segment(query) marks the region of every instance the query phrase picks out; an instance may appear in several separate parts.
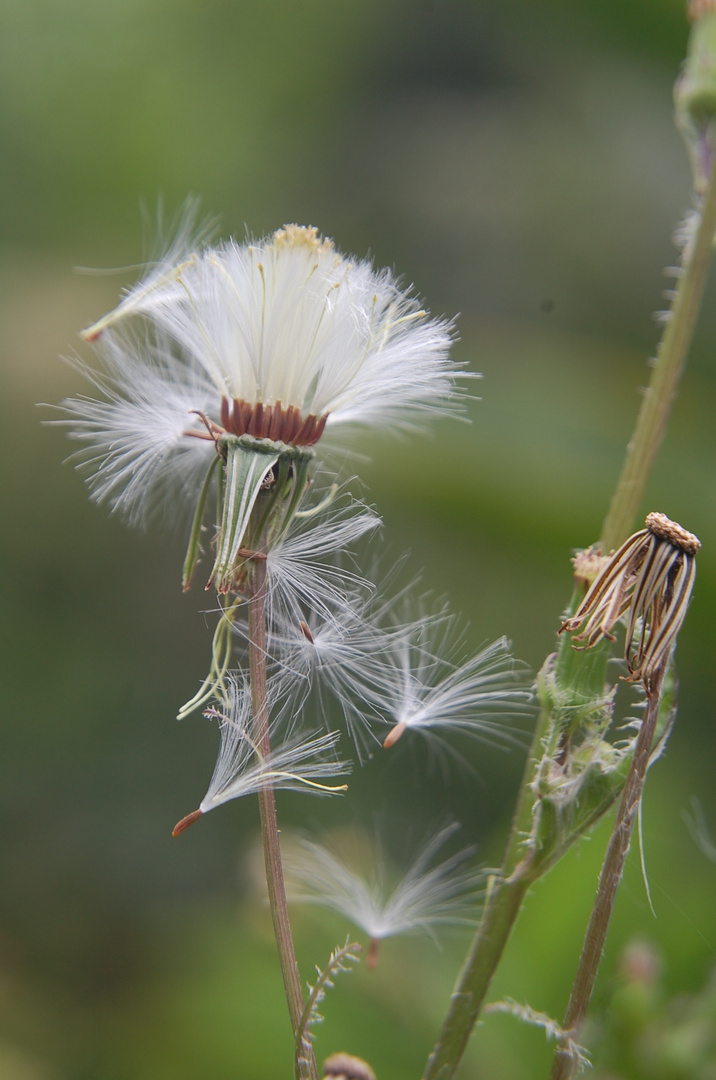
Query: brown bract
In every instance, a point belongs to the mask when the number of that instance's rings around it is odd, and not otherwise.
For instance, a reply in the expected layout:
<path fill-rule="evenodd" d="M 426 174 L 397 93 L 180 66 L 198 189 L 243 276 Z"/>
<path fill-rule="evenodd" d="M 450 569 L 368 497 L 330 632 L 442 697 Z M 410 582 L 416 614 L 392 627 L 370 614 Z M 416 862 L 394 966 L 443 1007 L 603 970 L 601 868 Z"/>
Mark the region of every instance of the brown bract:
<path fill-rule="evenodd" d="M 270 406 L 262 403 L 251 404 L 241 399 L 223 397 L 221 403 L 221 422 L 226 432 L 239 436 L 247 434 L 257 438 L 265 438 L 298 446 L 312 446 L 321 438 L 328 416 L 327 412 L 320 417 L 312 414 L 304 419 L 298 409 L 293 405 L 284 409 L 279 401 Z"/>

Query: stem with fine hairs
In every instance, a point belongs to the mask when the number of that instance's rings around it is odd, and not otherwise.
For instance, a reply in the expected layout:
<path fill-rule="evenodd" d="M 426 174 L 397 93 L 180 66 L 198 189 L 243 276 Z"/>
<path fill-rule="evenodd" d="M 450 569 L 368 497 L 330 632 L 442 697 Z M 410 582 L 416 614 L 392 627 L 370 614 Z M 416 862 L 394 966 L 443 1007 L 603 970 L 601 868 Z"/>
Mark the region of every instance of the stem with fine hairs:
<path fill-rule="evenodd" d="M 599 969 L 616 895 L 630 844 L 633 827 L 641 799 L 658 717 L 665 671 L 665 665 L 653 678 L 646 690 L 646 709 L 601 872 L 596 898 L 586 933 L 578 966 L 562 1028 L 566 1038 L 572 1043 L 578 1042 Z M 555 1051 L 550 1080 L 571 1080 L 579 1063 L 563 1038 Z"/>
<path fill-rule="evenodd" d="M 700 210 L 699 223 L 690 254 L 679 277 L 665 329 L 658 347 L 649 385 L 644 394 L 634 432 L 628 447 L 622 471 L 603 525 L 600 546 L 604 554 L 618 547 L 632 531 L 641 507 L 656 456 L 661 445 L 695 329 L 711 257 L 716 227 L 716 168 L 711 173 Z"/>
<path fill-rule="evenodd" d="M 524 854 L 523 841 L 530 831 L 533 801 L 530 786 L 542 753 L 542 743 L 549 720 L 549 713 L 543 709 L 534 733 L 501 871 L 491 888 L 473 944 L 466 957 L 440 1033 L 426 1065 L 422 1080 L 450 1080 L 456 1074 L 481 1010 L 492 979 L 519 913 L 526 893 L 534 879 L 530 873 L 530 858 Z"/>
<path fill-rule="evenodd" d="M 294 1039 L 299 1035 L 305 1003 L 289 920 L 280 848 L 274 789 L 270 785 L 259 792 L 259 801 L 265 868 L 271 913 Z M 267 651 L 266 610 L 266 559 L 258 558 L 253 560 L 249 580 L 248 622 L 249 636 L 249 657 L 255 741 L 263 758 L 270 755 L 269 717 L 268 712 L 266 663 Z M 318 1072 L 312 1049 L 309 1059 L 301 1065 L 300 1080 L 318 1080 Z"/>

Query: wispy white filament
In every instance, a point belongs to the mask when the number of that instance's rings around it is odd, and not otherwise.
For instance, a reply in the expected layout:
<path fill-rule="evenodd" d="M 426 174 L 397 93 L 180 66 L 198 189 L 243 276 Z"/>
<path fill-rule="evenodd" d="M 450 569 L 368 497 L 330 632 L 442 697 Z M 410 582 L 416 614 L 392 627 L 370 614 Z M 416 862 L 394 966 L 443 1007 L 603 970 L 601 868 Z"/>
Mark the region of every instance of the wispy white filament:
<path fill-rule="evenodd" d="M 444 659 L 420 637 L 421 624 L 417 623 L 395 639 L 393 651 L 388 656 L 383 682 L 385 715 L 396 725 L 396 734 L 410 728 L 427 734 L 457 729 L 492 745 L 516 742 L 512 721 L 529 713 L 531 694 L 525 687 L 524 671 L 511 656 L 509 642 L 504 637 L 499 639 L 462 664 L 454 665 Z M 430 621 L 425 620 L 423 631 L 431 629 Z"/>
<path fill-rule="evenodd" d="M 157 336 L 150 338 L 140 330 L 118 339 L 111 331 L 104 332 L 96 346 L 107 374 L 101 376 L 85 365 L 77 365 L 104 395 L 104 400 L 85 397 L 64 400 L 62 407 L 72 419 L 60 422 L 70 427 L 70 436 L 87 444 L 75 457 L 89 474 L 89 484 L 93 497 L 127 516 L 132 524 L 144 524 L 149 512 L 159 506 L 167 495 L 175 504 L 194 501 L 215 449 L 212 443 L 186 436 L 186 431 L 197 424 L 192 410 L 206 411 L 212 399 L 212 390 L 198 372 L 178 363 L 167 340 Z"/>
<path fill-rule="evenodd" d="M 307 611 L 320 613 L 323 618 L 330 619 L 334 610 L 351 606 L 356 593 L 368 594 L 372 589 L 371 584 L 354 571 L 346 568 L 347 552 L 360 538 L 376 530 L 381 524 L 380 518 L 368 508 L 358 503 L 344 502 L 330 505 L 325 512 L 315 517 L 308 515 L 294 520 L 289 531 L 272 546 L 268 553 L 266 562 L 269 597 L 269 621 L 272 626 L 289 623 L 297 626 Z"/>
<path fill-rule="evenodd" d="M 263 756 L 256 744 L 252 729 L 250 688 L 229 679 L 227 713 L 216 711 L 212 713 L 218 719 L 221 738 L 220 750 L 211 782 L 199 809 L 203 814 L 232 799 L 255 793 L 268 787 L 302 791 L 315 794 L 329 794 L 343 789 L 322 785 L 321 780 L 350 773 L 350 763 L 336 758 L 334 752 L 340 736 L 338 732 L 317 736 L 311 735 L 293 736 L 280 742 L 277 723 L 272 724 L 271 735 L 276 742 L 269 755 Z M 274 703 L 276 695 L 274 688 L 269 689 L 269 705 Z"/>
<path fill-rule="evenodd" d="M 442 829 L 428 841 L 394 887 L 388 887 L 385 859 L 378 845 L 374 845 L 367 874 L 348 864 L 343 843 L 341 853 L 307 839 L 300 839 L 285 859 L 289 900 L 326 906 L 347 917 L 374 939 L 381 939 L 401 933 L 422 931 L 434 936 L 433 927 L 442 924 L 454 925 L 474 923 L 476 915 L 477 886 L 481 875 L 465 865 L 473 850 L 466 849 L 432 866 L 438 852 L 459 826 L 451 825 Z"/>
<path fill-rule="evenodd" d="M 329 711 L 331 700 L 335 701 L 342 713 L 348 733 L 355 743 L 360 759 L 370 755 L 370 749 L 379 743 L 372 729 L 381 719 L 379 709 L 380 695 L 375 695 L 375 687 L 382 661 L 382 654 L 389 645 L 390 636 L 364 616 L 367 606 L 365 597 L 358 595 L 349 603 L 327 617 L 312 612 L 299 622 L 287 621 L 274 635 L 274 647 L 281 663 L 306 681 L 307 689 L 314 689 L 317 709 L 323 716 Z"/>

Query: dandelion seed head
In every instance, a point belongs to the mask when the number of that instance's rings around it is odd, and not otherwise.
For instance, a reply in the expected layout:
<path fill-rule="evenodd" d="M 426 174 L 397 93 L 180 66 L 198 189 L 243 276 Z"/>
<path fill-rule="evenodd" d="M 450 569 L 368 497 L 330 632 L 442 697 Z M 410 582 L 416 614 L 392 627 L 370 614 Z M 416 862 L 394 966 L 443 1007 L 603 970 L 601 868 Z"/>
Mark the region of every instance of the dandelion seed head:
<path fill-rule="evenodd" d="M 71 434 L 90 445 L 84 457 L 95 497 L 128 514 L 133 521 L 141 520 L 160 480 L 181 490 L 189 486 L 186 465 L 211 453 L 212 436 L 194 414 L 201 413 L 214 431 L 308 447 L 319 441 L 324 429 L 349 424 L 409 427 L 429 413 L 451 413 L 461 406 L 456 381 L 464 372 L 449 356 L 453 328 L 447 321 L 431 318 L 387 270 L 376 271 L 368 261 L 347 259 L 313 227 L 289 225 L 261 241 L 241 243 L 234 241 L 188 251 L 185 234 L 116 307 L 83 333 L 96 350 L 105 375 L 91 376 L 103 399 L 75 398 L 63 402 Z"/>

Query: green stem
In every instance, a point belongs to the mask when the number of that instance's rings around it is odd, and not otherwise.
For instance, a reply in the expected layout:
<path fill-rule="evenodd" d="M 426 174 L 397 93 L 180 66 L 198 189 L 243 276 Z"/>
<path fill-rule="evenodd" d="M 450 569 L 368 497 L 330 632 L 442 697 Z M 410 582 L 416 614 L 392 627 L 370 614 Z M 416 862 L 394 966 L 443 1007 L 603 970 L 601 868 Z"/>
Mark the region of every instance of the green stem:
<path fill-rule="evenodd" d="M 269 900 L 291 1023 L 295 1041 L 301 1028 L 305 1004 L 289 919 L 280 848 L 274 790 L 269 786 L 259 792 L 259 802 L 265 866 Z M 253 561 L 249 587 L 249 657 L 255 737 L 262 756 L 266 758 L 271 754 L 267 698 L 266 561 L 258 558 Z M 319 1080 L 315 1058 L 311 1050 L 310 1059 L 301 1065 L 300 1080 Z"/>
<path fill-rule="evenodd" d="M 542 709 L 526 765 L 501 873 L 488 899 L 473 946 L 467 957 L 451 999 L 451 1004 L 438 1039 L 426 1065 L 422 1080 L 447 1080 L 455 1075 L 480 1012 L 492 979 L 520 910 L 523 899 L 533 879 L 529 872 L 530 857 L 524 857 L 524 844 L 531 831 L 534 798 L 530 786 L 543 751 L 542 744 L 549 726 L 550 716 L 548 709 Z"/>
<path fill-rule="evenodd" d="M 428 1061 L 423 1080 L 449 1080 L 456 1072 L 481 1009 L 492 978 L 521 907 L 524 896 L 531 883 L 529 875 L 501 881 L 495 886 L 484 913 L 474 947 L 451 999 L 451 1005 L 439 1039 Z"/>
<path fill-rule="evenodd" d="M 610 840 L 602 867 L 596 899 L 585 936 L 583 947 L 562 1029 L 570 1043 L 578 1043 L 600 965 L 618 886 L 621 878 L 642 793 L 658 718 L 664 675 L 663 668 L 647 692 L 647 705 Z M 563 1038 L 555 1053 L 550 1080 L 569 1080 L 576 1072 L 578 1065 L 577 1057 L 570 1052 L 567 1040 Z"/>
<path fill-rule="evenodd" d="M 619 546 L 632 531 L 641 507 L 654 462 L 662 441 L 695 328 L 709 266 L 716 227 L 716 169 L 709 178 L 701 210 L 700 220 L 690 257 L 686 261 L 679 279 L 666 326 L 658 348 L 649 387 L 645 391 L 632 439 L 628 446 L 621 475 L 602 528 L 601 550 L 607 552 Z"/>
<path fill-rule="evenodd" d="M 448 1080 L 455 1075 L 482 1007 L 492 979 L 520 911 L 523 899 L 530 886 L 554 864 L 549 852 L 538 850 L 535 828 L 539 802 L 533 785 L 546 751 L 545 745 L 550 735 L 567 730 L 562 726 L 588 704 L 603 695 L 606 672 L 607 650 L 575 651 L 566 636 L 560 639 L 557 655 L 547 662 L 539 678 L 554 682 L 555 691 L 545 694 L 525 768 L 501 870 L 486 904 L 478 931 L 452 996 L 448 1013 L 423 1075 L 423 1080 Z M 570 610 L 575 610 L 583 594 L 582 585 L 572 597 Z M 563 702 L 560 714 L 554 698 L 554 692 Z M 578 838 L 576 832 L 567 845 Z"/>

